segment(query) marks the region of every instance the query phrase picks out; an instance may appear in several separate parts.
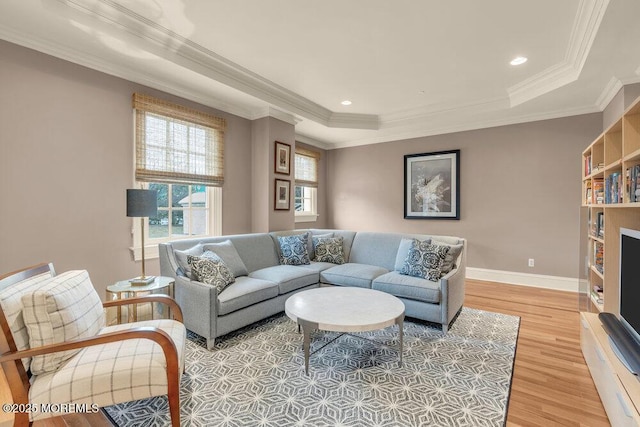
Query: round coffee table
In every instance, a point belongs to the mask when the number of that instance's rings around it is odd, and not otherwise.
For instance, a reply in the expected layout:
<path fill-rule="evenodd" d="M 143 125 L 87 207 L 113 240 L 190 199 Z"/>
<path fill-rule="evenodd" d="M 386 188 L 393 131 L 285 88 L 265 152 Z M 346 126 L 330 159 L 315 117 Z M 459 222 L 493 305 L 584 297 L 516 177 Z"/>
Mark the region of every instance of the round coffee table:
<path fill-rule="evenodd" d="M 379 291 L 365 288 L 343 287 L 323 287 L 300 292 L 287 299 L 285 305 L 285 313 L 302 328 L 304 338 L 303 343 L 305 362 L 305 371 L 308 375 L 310 334 L 314 329 L 347 333 L 352 332 L 361 332 L 382 329 L 395 324 L 399 325 L 399 361 L 402 366 L 403 326 L 405 308 L 404 303 L 395 296 Z"/>

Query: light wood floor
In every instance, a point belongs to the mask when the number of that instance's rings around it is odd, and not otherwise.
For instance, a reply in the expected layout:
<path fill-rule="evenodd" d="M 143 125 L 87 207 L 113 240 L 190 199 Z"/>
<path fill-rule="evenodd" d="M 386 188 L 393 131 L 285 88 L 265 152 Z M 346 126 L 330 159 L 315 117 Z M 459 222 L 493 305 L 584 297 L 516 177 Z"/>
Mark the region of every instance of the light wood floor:
<path fill-rule="evenodd" d="M 507 426 L 512 427 L 545 426 L 582 426 L 597 427 L 610 425 L 583 358 L 580 347 L 578 302 L 576 293 L 565 292 L 471 280 L 467 280 L 467 289 L 465 303 L 468 307 L 520 316 L 521 324 L 518 341 L 512 387 L 508 411 Z M 33 424 L 37 427 L 63 426 L 76 427 L 111 427 L 110 423 L 100 415 L 85 418 L 75 415 Z M 0 402 L 10 402 L 10 396 L 5 382 L 0 380 Z M 0 421 L 11 422 L 5 413 Z"/>

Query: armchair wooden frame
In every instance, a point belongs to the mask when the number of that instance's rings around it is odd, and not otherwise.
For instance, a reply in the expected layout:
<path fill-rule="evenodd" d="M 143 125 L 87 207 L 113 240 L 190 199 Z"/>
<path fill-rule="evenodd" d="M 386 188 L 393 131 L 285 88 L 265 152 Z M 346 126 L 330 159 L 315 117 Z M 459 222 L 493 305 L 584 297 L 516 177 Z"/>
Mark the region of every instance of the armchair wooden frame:
<path fill-rule="evenodd" d="M 27 404 L 30 384 L 29 377 L 20 359 L 28 357 L 104 344 L 117 341 L 135 339 L 149 339 L 160 345 L 164 354 L 167 366 L 168 400 L 172 427 L 180 427 L 179 376 L 179 367 L 178 352 L 172 339 L 165 331 L 151 326 L 137 327 L 122 331 L 107 333 L 96 336 L 18 351 L 5 314 L 0 305 L 0 326 L 2 330 L 0 337 L 0 363 L 7 379 L 14 404 Z M 113 307 L 125 304 L 131 304 L 155 302 L 168 305 L 175 320 L 182 322 L 182 311 L 174 299 L 165 295 L 148 295 L 134 298 L 110 301 L 103 303 L 104 308 Z M 0 289 L 34 276 L 49 272 L 53 277 L 55 273 L 52 264 L 39 264 L 19 271 L 0 276 Z M 14 426 L 26 426 L 31 425 L 28 413 L 15 413 Z"/>

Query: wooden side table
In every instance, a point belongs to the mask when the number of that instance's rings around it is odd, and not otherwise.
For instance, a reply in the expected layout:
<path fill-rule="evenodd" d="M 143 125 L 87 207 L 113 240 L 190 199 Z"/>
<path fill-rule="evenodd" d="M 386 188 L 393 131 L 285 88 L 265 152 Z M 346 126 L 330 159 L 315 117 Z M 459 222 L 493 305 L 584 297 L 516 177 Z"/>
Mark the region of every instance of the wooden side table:
<path fill-rule="evenodd" d="M 142 294 L 166 294 L 172 297 L 175 295 L 173 291 L 175 279 L 171 277 L 156 276 L 155 280 L 147 285 L 133 285 L 127 280 L 119 281 L 114 284 L 107 287 L 107 300 L 112 300 L 132 298 Z M 137 321 L 138 314 L 137 309 L 138 304 L 132 304 L 133 308 L 130 313 L 128 309 L 127 318 L 128 321 L 132 312 L 133 322 Z M 117 317 L 119 323 L 122 317 L 122 306 L 117 306 Z M 151 315 L 153 320 L 153 303 L 151 303 Z M 163 306 L 163 310 L 169 310 L 168 307 Z M 170 311 L 165 317 L 170 318 Z"/>

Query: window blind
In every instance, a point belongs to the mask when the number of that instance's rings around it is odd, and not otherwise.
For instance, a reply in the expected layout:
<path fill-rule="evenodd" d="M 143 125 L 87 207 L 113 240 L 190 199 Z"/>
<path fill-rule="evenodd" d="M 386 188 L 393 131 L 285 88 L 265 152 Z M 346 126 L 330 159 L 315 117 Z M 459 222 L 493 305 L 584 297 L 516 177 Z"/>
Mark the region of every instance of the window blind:
<path fill-rule="evenodd" d="M 136 165 L 135 176 L 137 181 L 192 184 L 201 184 L 209 186 L 221 186 L 224 182 L 224 134 L 226 123 L 224 119 L 215 116 L 143 94 L 132 95 L 136 119 L 135 131 L 136 137 Z"/>
<path fill-rule="evenodd" d="M 320 153 L 305 149 L 296 147 L 295 152 L 295 184 L 298 185 L 312 187 L 317 187 L 318 183 L 318 162 L 320 158 Z"/>

